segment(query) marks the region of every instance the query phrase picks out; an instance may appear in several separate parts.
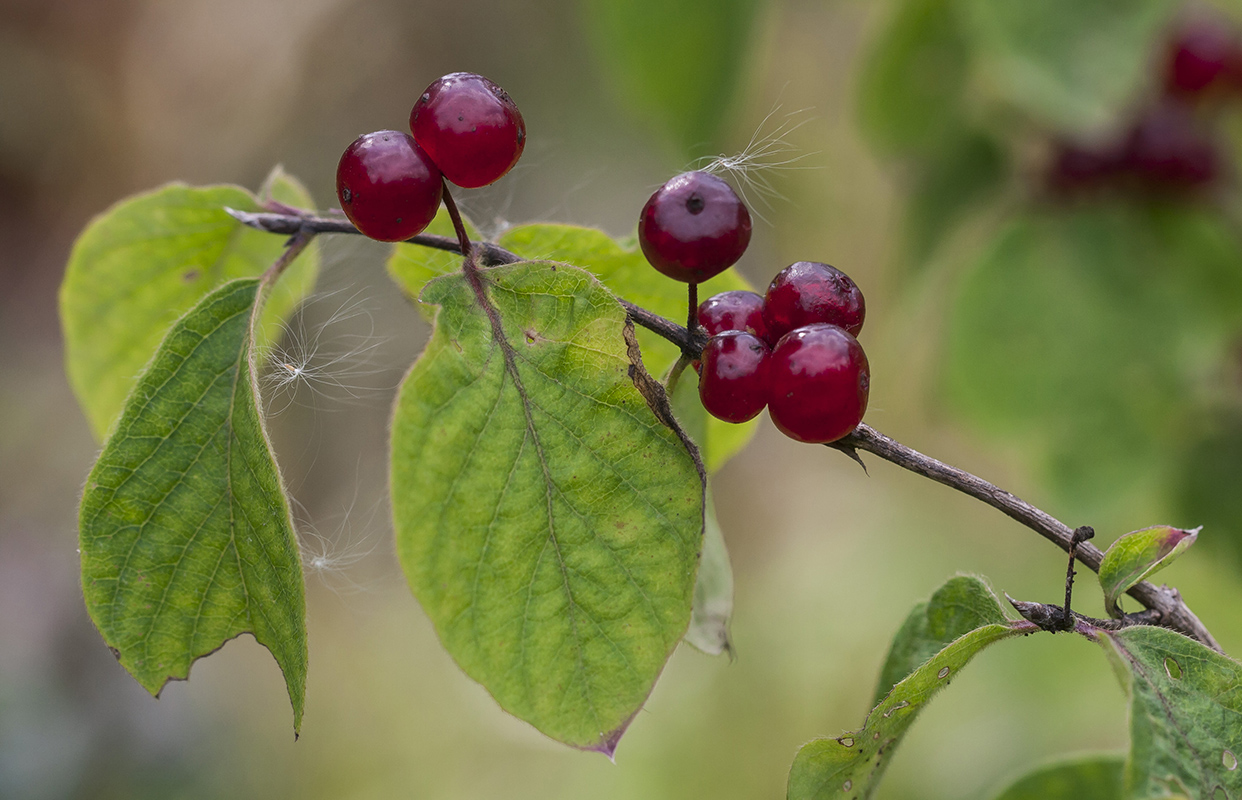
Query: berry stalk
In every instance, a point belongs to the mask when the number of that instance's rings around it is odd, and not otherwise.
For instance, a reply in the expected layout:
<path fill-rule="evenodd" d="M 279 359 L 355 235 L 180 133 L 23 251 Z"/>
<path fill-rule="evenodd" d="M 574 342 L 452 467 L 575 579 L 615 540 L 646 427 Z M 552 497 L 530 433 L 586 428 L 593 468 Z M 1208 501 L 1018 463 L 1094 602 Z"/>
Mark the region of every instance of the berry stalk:
<path fill-rule="evenodd" d="M 464 224 L 458 209 L 449 189 L 448 182 L 444 179 L 442 193 L 442 198 L 454 227 L 458 240 L 460 252 L 467 262 L 471 262 L 472 248 Z"/>

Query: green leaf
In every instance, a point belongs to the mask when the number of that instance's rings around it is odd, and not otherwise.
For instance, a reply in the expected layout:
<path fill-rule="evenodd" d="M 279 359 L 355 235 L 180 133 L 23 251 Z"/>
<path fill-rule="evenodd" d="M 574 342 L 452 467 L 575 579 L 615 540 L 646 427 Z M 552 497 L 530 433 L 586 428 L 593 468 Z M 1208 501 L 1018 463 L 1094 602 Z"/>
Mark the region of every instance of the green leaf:
<path fill-rule="evenodd" d="M 719 130 L 740 83 L 753 29 L 757 27 L 760 5 L 759 0 L 682 0 L 670 3 L 659 0 L 630 0 L 621 3 L 608 0 L 582 0 L 581 11 L 592 49 L 616 95 L 635 113 L 666 135 L 686 155 L 701 155 L 718 145 Z"/>
<path fill-rule="evenodd" d="M 685 636 L 687 642 L 708 655 L 733 654 L 730 632 L 734 585 L 731 564 L 721 528 L 716 517 L 714 499 L 709 485 L 705 500 L 705 527 L 703 547 L 696 582 L 690 626 Z M 701 458 L 710 462 L 712 444 L 708 424 L 713 419 L 704 408 L 699 397 L 692 370 L 683 369 L 669 377 L 668 388 L 674 413 L 683 429 L 699 447 Z"/>
<path fill-rule="evenodd" d="M 905 216 L 905 237 L 909 260 L 917 265 L 931 257 L 939 244 L 950 235 L 961 218 L 997 194 L 1004 184 L 1009 172 L 1008 156 L 1002 146 L 990 136 L 971 130 L 947 139 L 921 165 L 914 179 Z"/>
<path fill-rule="evenodd" d="M 434 336 L 400 388 L 392 424 L 391 492 L 399 558 L 413 590 L 458 665 L 491 692 L 501 706 L 558 741 L 610 754 L 641 705 L 689 623 L 703 525 L 703 482 L 690 445 L 658 420 L 630 378 L 640 381 L 650 401 L 671 422 L 661 388 L 630 360 L 624 310 L 591 274 L 564 264 L 523 262 L 484 270 L 477 288 L 461 273 L 427 283 L 421 299 L 438 306 Z"/>
<path fill-rule="evenodd" d="M 949 684 L 978 652 L 996 642 L 1037 629 L 1027 621 L 986 623 L 958 636 L 896 684 L 869 714 L 862 728 L 838 737 L 813 740 L 801 748 L 791 769 L 788 786 L 789 800 L 839 797 L 870 798 L 898 743 L 926 703 L 941 688 Z M 1000 613 L 1000 607 L 985 586 L 971 577 L 946 584 L 944 595 L 937 593 L 925 610 L 930 636 L 941 623 L 947 627 L 963 626 L 973 617 L 984 619 Z M 908 644 L 930 640 L 928 635 L 920 635 L 907 620 L 898 636 L 884 674 L 897 673 L 917 657 L 917 648 Z"/>
<path fill-rule="evenodd" d="M 463 256 L 452 252 L 402 242 L 395 245 L 387 261 L 387 268 L 392 279 L 412 298 L 417 299 L 426 283 L 431 279 L 459 270 Z M 457 238 L 455 230 L 446 208 L 441 207 L 433 220 L 423 233 Z M 467 234 L 471 240 L 478 240 L 479 234 L 473 223 L 463 217 L 463 221 Z M 430 319 L 431 311 L 425 306 L 419 305 L 420 312 Z"/>
<path fill-rule="evenodd" d="M 1125 759 L 1120 755 L 1100 755 L 1080 757 L 1043 766 L 1025 775 L 996 796 L 993 800 L 1125 800 L 1123 774 Z"/>
<path fill-rule="evenodd" d="M 958 576 L 947 582 L 935 592 L 929 602 L 921 603 L 914 608 L 893 640 L 878 682 L 872 706 L 878 705 L 895 685 L 951 642 L 977 628 L 992 624 L 1005 624 L 1007 620 L 993 592 L 981 579 L 973 576 Z"/>
<path fill-rule="evenodd" d="M 70 381 L 96 436 L 102 439 L 119 414 L 138 374 L 149 361 L 172 324 L 216 288 L 235 278 L 260 276 L 285 247 L 282 237 L 248 228 L 227 214 L 225 207 L 257 212 L 268 198 L 299 207 L 313 206 L 303 187 L 277 167 L 258 197 L 237 186 L 191 187 L 176 183 L 126 199 L 94 219 L 75 242 L 60 293 L 60 309 L 66 344 L 66 364 Z M 272 292 L 261 324 L 260 346 L 275 340 L 279 326 L 314 285 L 319 256 L 314 248 L 300 256 Z"/>
<path fill-rule="evenodd" d="M 1198 439 L 1182 455 L 1176 483 L 1176 504 L 1173 516 L 1200 522 L 1213 535 L 1200 546 L 1210 548 L 1213 557 L 1226 554 L 1233 558 L 1235 566 L 1242 566 L 1242 493 L 1236 490 L 1242 483 L 1242 416 L 1239 409 L 1229 408 L 1202 417 Z"/>
<path fill-rule="evenodd" d="M 699 650 L 709 655 L 733 654 L 733 649 L 730 634 L 730 627 L 734 597 L 734 583 L 730 559 L 720 526 L 717 520 L 713 496 L 709 489 L 705 502 L 705 526 L 702 550 L 696 581 L 690 625 L 684 637 L 686 641 Z"/>
<path fill-rule="evenodd" d="M 304 591 L 300 560 L 289 507 L 258 408 L 253 337 L 264 288 L 258 279 L 236 279 L 216 289 L 176 322 L 141 376 L 88 479 L 80 511 L 80 544 L 83 592 L 90 615 L 123 666 L 149 691 L 157 695 L 168 680 L 187 678 L 193 662 L 247 631 L 272 653 L 285 676 L 297 731 L 302 719 L 307 663 Z"/>
<path fill-rule="evenodd" d="M 1174 0 L 1040 0 L 960 0 L 974 47 L 978 49 L 977 74 L 1011 104 L 1041 121 L 1061 130 L 1085 134 L 1098 133 L 1117 124 L 1119 118 L 1151 81 L 1152 56 L 1157 53 L 1167 24 L 1179 4 Z"/>
<path fill-rule="evenodd" d="M 1125 768 L 1125 797 L 1141 800 L 1179 794 L 1188 797 L 1210 799 L 1242 796 L 1242 771 L 1239 767 L 1242 751 L 1242 664 L 1177 633 L 1159 627 L 1135 626 L 1118 631 L 1094 630 L 1094 636 L 1102 646 L 1131 702 L 1130 718 L 1131 752 Z"/>
<path fill-rule="evenodd" d="M 1136 584 L 1168 565 L 1195 542 L 1200 529 L 1186 530 L 1165 526 L 1156 526 L 1132 532 L 1119 537 L 1107 550 L 1098 571 L 1099 582 L 1104 592 L 1106 612 L 1115 617 L 1122 615 L 1117 602 L 1123 594 Z"/>
<path fill-rule="evenodd" d="M 859 87 L 859 117 L 864 131 L 875 146 L 893 155 L 932 154 L 947 137 L 963 126 L 964 106 L 963 99 L 970 55 L 957 21 L 954 0 L 907 0 L 899 5 L 894 17 L 878 38 L 864 65 Z"/>
<path fill-rule="evenodd" d="M 622 245 L 600 230 L 569 225 L 535 224 L 512 228 L 499 239 L 499 245 L 526 258 L 556 260 L 588 270 L 594 274 L 616 295 L 683 325 L 687 315 L 687 287 L 656 273 L 635 244 Z M 706 417 L 707 432 L 704 437 L 691 436 L 702 445 L 704 462 L 709 472 L 714 472 L 749 443 L 758 425 L 757 420 L 737 425 Z M 653 375 L 664 375 L 681 355 L 675 346 L 651 332 L 639 329 L 637 333 L 645 364 Z M 729 270 L 699 286 L 699 296 L 702 300 L 725 290 L 754 290 L 736 270 Z"/>
<path fill-rule="evenodd" d="M 1196 207 L 1083 207 L 1070 211 L 1032 213 L 1013 220 L 963 279 L 949 319 L 945 376 L 948 399 L 957 411 L 985 431 L 1025 447 L 1062 501 L 1093 510 L 1103 498 L 1125 498 L 1125 493 L 1152 486 L 1184 446 L 1185 430 L 1203 416 L 1202 404 L 1216 392 L 1214 377 L 1232 349 L 1242 308 L 1242 246 L 1226 222 Z"/>

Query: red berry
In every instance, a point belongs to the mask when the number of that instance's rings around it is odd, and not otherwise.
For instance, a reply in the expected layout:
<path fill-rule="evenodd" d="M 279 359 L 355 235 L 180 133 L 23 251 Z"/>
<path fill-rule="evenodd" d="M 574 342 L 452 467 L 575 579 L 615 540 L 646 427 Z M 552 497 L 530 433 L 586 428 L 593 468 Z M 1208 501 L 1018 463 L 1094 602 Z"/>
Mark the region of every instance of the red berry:
<path fill-rule="evenodd" d="M 839 326 L 855 336 L 862 330 L 865 314 L 865 303 L 861 291 L 849 276 L 832 266 L 823 263 L 802 261 L 790 265 L 776 275 L 769 287 L 765 298 L 763 315 L 770 336 L 774 341 L 795 328 L 817 323 L 827 323 Z"/>
<path fill-rule="evenodd" d="M 1126 168 L 1137 177 L 1157 188 L 1187 188 L 1212 181 L 1218 173 L 1219 157 L 1214 143 L 1201 129 L 1191 111 L 1180 103 L 1166 102 L 1153 109 L 1142 118 L 1126 139 L 1124 156 Z"/>
<path fill-rule="evenodd" d="M 366 236 L 382 241 L 401 241 L 420 233 L 434 218 L 441 202 L 442 180 L 440 172 L 412 138 L 405 133 L 388 130 L 363 135 L 350 144 L 339 161 L 337 171 L 337 194 L 343 210 L 352 223 Z"/>
<path fill-rule="evenodd" d="M 767 330 L 763 320 L 763 297 L 754 292 L 737 290 L 720 293 L 709 298 L 700 305 L 697 312 L 697 320 L 711 336 L 730 330 L 747 331 L 767 341 Z"/>
<path fill-rule="evenodd" d="M 768 366 L 770 351 L 766 342 L 751 333 L 734 330 L 718 334 L 709 339 L 702 352 L 700 373 L 699 392 L 704 408 L 716 418 L 735 423 L 745 422 L 757 416 L 768 402 Z"/>
<path fill-rule="evenodd" d="M 835 441 L 850 433 L 861 421 L 866 410 L 869 394 L 869 365 L 863 349 L 852 335 L 835 325 L 815 324 L 795 329 L 784 336 L 773 349 L 769 371 L 769 413 L 776 426 L 787 435 L 802 442 L 823 443 Z"/>
<path fill-rule="evenodd" d="M 463 72 L 449 74 L 433 82 L 414 105 L 410 117 L 410 127 L 415 138 L 450 182 L 466 188 L 476 188 L 495 182 L 512 168 L 523 152 L 525 140 L 524 121 L 515 103 L 503 89 L 488 79 L 476 74 Z"/>
<path fill-rule="evenodd" d="M 1048 182 L 1054 189 L 1068 192 L 1098 186 L 1115 177 L 1123 165 L 1121 153 L 1114 147 L 1107 147 L 1093 149 L 1069 143 L 1059 143 L 1047 175 Z"/>
<path fill-rule="evenodd" d="M 643 253 L 655 269 L 673 279 L 688 283 L 701 283 L 720 273 L 736 262 L 746 250 L 751 236 L 751 220 L 748 210 L 730 186 L 723 180 L 707 173 L 694 171 L 681 174 L 669 180 L 649 198 L 640 215 L 639 239 Z"/>
<path fill-rule="evenodd" d="M 1198 95 L 1215 83 L 1225 81 L 1237 67 L 1242 56 L 1239 52 L 1237 36 L 1223 25 L 1215 25 L 1204 21 L 1192 25 L 1183 30 L 1172 45 L 1166 70 L 1166 87 L 1170 93 L 1188 96 Z"/>

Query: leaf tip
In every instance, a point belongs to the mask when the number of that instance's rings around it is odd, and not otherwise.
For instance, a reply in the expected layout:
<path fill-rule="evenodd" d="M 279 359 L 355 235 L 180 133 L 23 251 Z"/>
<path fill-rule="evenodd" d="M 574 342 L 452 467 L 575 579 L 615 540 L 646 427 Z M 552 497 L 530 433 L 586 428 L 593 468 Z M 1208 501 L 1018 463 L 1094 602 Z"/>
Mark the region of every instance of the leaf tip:
<path fill-rule="evenodd" d="M 606 756 L 612 763 L 616 764 L 615 752 L 621 738 L 628 727 L 631 720 L 625 720 L 627 721 L 613 731 L 608 733 L 601 733 L 601 737 L 599 743 L 585 748 L 587 751 L 598 752 Z"/>

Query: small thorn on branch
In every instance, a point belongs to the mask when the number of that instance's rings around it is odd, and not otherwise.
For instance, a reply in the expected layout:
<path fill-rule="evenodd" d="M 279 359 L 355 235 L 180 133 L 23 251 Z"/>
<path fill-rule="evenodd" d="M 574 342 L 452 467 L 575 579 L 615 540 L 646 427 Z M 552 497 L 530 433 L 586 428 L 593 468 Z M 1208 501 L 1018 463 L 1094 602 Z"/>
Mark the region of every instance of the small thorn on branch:
<path fill-rule="evenodd" d="M 826 443 L 825 446 L 838 451 L 842 453 L 859 465 L 869 477 L 869 472 L 865 463 L 862 459 L 859 453 L 858 448 L 841 440 L 833 442 Z"/>

